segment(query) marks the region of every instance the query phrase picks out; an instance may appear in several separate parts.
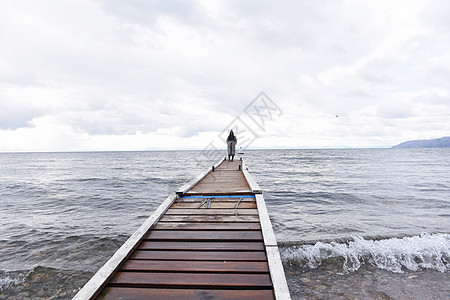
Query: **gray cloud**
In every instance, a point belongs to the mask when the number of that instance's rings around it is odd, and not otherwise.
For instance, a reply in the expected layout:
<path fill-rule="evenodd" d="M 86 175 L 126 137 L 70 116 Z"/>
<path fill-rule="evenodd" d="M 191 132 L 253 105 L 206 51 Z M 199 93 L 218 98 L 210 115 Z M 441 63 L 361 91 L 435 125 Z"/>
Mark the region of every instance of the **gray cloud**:
<path fill-rule="evenodd" d="M 154 1 L 136 0 L 127 1 L 113 0 L 104 0 L 99 1 L 106 12 L 120 19 L 126 20 L 129 22 L 143 24 L 150 26 L 154 26 L 159 17 L 167 17 L 167 16 L 175 18 L 181 22 L 193 25 L 203 25 L 207 19 L 207 15 L 197 1 L 184 1 L 178 0 L 170 1 L 158 0 Z"/>
<path fill-rule="evenodd" d="M 19 128 L 25 128 L 14 136 L 17 143 L 30 135 L 52 138 L 55 130 L 74 140 L 69 144 L 89 148 L 89 139 L 128 137 L 132 145 L 133 136 L 143 134 L 157 141 L 164 140 L 159 147 L 178 147 L 189 142 L 200 148 L 235 118 L 262 89 L 286 112 L 280 120 L 272 124 L 271 141 L 275 146 L 293 146 L 310 144 L 314 147 L 331 146 L 344 139 L 355 145 L 380 145 L 384 139 L 386 146 L 411 134 L 411 128 L 426 128 L 423 134 L 439 134 L 448 127 L 443 119 L 449 110 L 450 81 L 449 30 L 448 22 L 450 15 L 443 2 L 378 2 L 256 1 L 207 2 L 193 1 L 97 1 L 81 0 L 74 3 L 0 2 L 0 34 L 4 46 L 0 48 L 0 138 Z"/>
<path fill-rule="evenodd" d="M 413 110 L 406 104 L 408 103 L 399 103 L 394 100 L 393 100 L 386 103 L 380 104 L 377 106 L 377 116 L 384 118 L 390 118 L 397 119 L 406 118 L 414 116 Z"/>
<path fill-rule="evenodd" d="M 10 109 L 0 109 L 0 129 L 7 130 L 13 130 L 21 128 L 32 127 L 31 120 L 37 115 L 34 111 L 23 109 L 14 109 L 8 108 Z"/>
<path fill-rule="evenodd" d="M 380 60 L 379 59 L 370 61 L 361 69 L 360 74 L 361 78 L 373 84 L 391 84 L 395 83 L 395 81 L 400 79 L 401 75 L 398 70 L 399 70 L 399 65 L 397 61 L 393 60 Z"/>
<path fill-rule="evenodd" d="M 23 86 L 37 85 L 38 84 L 36 75 L 32 73 L 27 73 L 25 74 L 4 74 L 0 75 L 0 84 L 3 83 L 16 85 Z"/>
<path fill-rule="evenodd" d="M 427 93 L 414 97 L 412 100 L 413 103 L 423 103 L 429 105 L 442 105 L 447 107 L 450 102 L 450 96 L 445 96 L 439 95 L 435 93 L 429 92 L 431 93 Z"/>

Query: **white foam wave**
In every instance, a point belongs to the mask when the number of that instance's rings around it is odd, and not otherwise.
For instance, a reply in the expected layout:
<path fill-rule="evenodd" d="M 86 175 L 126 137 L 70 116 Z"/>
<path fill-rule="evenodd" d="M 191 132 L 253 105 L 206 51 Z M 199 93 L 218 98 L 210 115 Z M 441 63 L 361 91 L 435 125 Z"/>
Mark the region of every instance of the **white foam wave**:
<path fill-rule="evenodd" d="M 350 272 L 358 270 L 362 264 L 367 263 L 382 269 L 398 273 L 403 273 L 402 268 L 414 271 L 424 268 L 433 269 L 442 272 L 450 271 L 450 234 L 421 234 L 423 235 L 400 238 L 393 238 L 378 240 L 367 240 L 361 237 L 352 237 L 353 241 L 342 243 L 333 242 L 329 243 L 318 242 L 313 245 L 292 246 L 287 248 L 281 249 L 281 254 L 284 261 L 291 262 L 296 262 L 311 268 L 315 268 L 328 261 L 336 261 L 340 263 L 343 259 L 342 272 Z"/>
<path fill-rule="evenodd" d="M 18 271 L 4 271 L 0 270 L 0 291 L 2 291 L 8 288 L 8 287 L 18 285 L 24 282 L 26 278 L 31 271 L 22 272 Z"/>

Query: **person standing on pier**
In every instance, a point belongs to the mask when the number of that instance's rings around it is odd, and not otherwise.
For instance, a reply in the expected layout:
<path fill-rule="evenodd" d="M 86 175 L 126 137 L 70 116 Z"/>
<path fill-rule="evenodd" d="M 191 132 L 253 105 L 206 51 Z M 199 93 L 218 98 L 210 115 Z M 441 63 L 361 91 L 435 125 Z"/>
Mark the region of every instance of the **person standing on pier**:
<path fill-rule="evenodd" d="M 230 158 L 231 156 L 231 161 L 235 160 L 234 159 L 235 153 L 235 146 L 237 143 L 237 139 L 233 132 L 233 130 L 230 130 L 230 133 L 227 139 L 228 151 L 228 159 L 230 162 Z"/>

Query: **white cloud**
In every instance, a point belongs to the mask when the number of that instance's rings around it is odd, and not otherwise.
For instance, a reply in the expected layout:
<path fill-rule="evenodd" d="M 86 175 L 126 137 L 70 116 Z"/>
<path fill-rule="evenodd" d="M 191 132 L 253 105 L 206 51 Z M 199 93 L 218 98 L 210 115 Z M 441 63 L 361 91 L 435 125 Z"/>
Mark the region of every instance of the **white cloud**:
<path fill-rule="evenodd" d="M 48 0 L 44 1 L 13 1 L 0 3 L 0 151 L 125 150 L 203 148 L 233 120 L 262 89 L 285 111 L 282 116 L 269 124 L 252 146 L 257 147 L 289 147 L 388 146 L 410 138 L 431 138 L 449 134 L 450 57 L 449 12 L 444 1 L 335 1 L 331 2 L 291 1 L 276 2 L 266 1 L 95 1 L 83 0 L 62 2 Z"/>

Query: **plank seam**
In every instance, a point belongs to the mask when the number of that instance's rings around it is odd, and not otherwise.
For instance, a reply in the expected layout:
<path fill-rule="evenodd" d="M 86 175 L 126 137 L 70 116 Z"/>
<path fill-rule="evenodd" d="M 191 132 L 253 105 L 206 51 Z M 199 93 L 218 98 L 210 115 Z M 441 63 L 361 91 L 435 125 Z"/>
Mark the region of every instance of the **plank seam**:
<path fill-rule="evenodd" d="M 179 196 L 183 195 L 185 193 L 192 188 L 196 184 L 208 175 L 211 171 L 212 170 L 208 169 L 195 178 L 184 185 L 176 191 L 176 194 Z M 215 169 L 226 160 L 224 158 L 214 165 L 214 167 Z"/>

